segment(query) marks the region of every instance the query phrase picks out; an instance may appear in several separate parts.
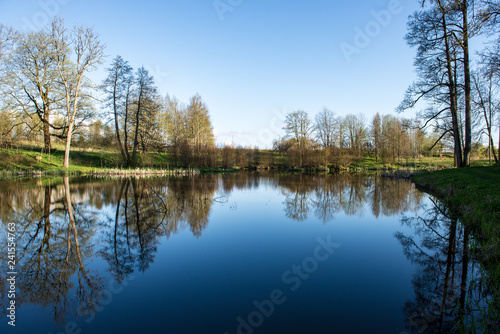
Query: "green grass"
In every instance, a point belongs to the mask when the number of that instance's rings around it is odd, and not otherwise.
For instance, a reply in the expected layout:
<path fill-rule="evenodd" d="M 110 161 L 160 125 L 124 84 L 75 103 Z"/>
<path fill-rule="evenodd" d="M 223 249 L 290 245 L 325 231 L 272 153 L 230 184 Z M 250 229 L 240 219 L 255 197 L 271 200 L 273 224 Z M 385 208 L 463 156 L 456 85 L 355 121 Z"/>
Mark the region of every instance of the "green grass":
<path fill-rule="evenodd" d="M 477 167 L 457 169 L 448 169 L 431 173 L 424 174 L 414 177 L 415 184 L 420 187 L 449 202 L 460 214 L 467 222 L 476 226 L 481 226 L 486 232 L 494 229 L 499 231 L 500 219 L 500 167 L 495 166 L 491 167 Z"/>
<path fill-rule="evenodd" d="M 490 307 L 497 312 L 500 307 L 500 166 L 480 167 L 444 170 L 420 175 L 413 178 L 418 187 L 437 196 L 445 202 L 453 213 L 457 215 L 466 226 L 472 230 L 474 238 L 472 247 L 473 257 L 481 262 L 486 270 L 483 278 L 490 283 L 493 288 L 493 297 Z"/>
<path fill-rule="evenodd" d="M 41 176 L 50 175 L 70 174 L 75 175 L 92 175 L 101 174 L 105 175 L 110 172 L 116 173 L 119 170 L 125 170 L 120 152 L 106 150 L 95 150 L 89 151 L 76 149 L 71 152 L 70 157 L 70 168 L 63 169 L 64 151 L 60 149 L 53 149 L 51 154 L 41 153 L 39 148 L 33 148 L 26 146 L 25 148 L 13 149 L 0 149 L 0 178 L 20 177 L 26 174 Z M 171 163 L 169 154 L 153 152 L 137 155 L 137 165 L 142 170 L 165 170 L 175 168 Z M 203 173 L 233 173 L 240 170 L 233 168 L 225 170 L 218 168 L 196 168 Z"/>
<path fill-rule="evenodd" d="M 449 169 L 420 175 L 413 178 L 418 187 L 435 195 L 446 202 L 450 207 L 454 211 L 461 217 L 464 223 L 474 228 L 476 239 L 483 244 L 483 249 L 491 249 L 495 250 L 496 254 L 489 254 L 498 257 L 500 254 L 498 245 L 500 244 L 500 167 L 495 166 L 491 167 L 478 167 L 455 169 Z"/>
<path fill-rule="evenodd" d="M 41 153 L 39 149 L 22 148 L 24 149 L 0 149 L 0 174 L 14 174 L 24 172 L 31 173 L 38 172 L 48 174 L 68 173 L 81 174 L 98 171 L 105 171 L 110 169 L 123 168 L 122 158 L 119 152 L 105 151 L 93 151 L 73 150 L 70 155 L 70 168 L 63 168 L 64 152 L 63 150 L 54 149 L 51 154 Z M 169 167 L 169 159 L 168 154 L 162 153 L 146 153 L 138 156 L 138 164 L 141 168 L 162 169 Z"/>
<path fill-rule="evenodd" d="M 353 162 L 350 167 L 353 168 L 365 168 L 373 170 L 379 170 L 394 169 L 410 167 L 418 169 L 435 168 L 454 168 L 454 160 L 452 156 L 443 156 L 442 158 L 436 157 L 425 157 L 414 159 L 413 158 L 407 159 L 401 159 L 401 161 L 395 160 L 397 161 L 389 160 L 385 161 L 381 159 L 376 160 L 374 157 L 369 157 Z M 489 161 L 485 157 L 471 160 L 471 165 L 475 167 L 482 166 L 489 166 Z"/>
<path fill-rule="evenodd" d="M 237 173 L 241 172 L 241 169 L 239 168 L 229 168 L 225 169 L 221 168 L 209 168 L 203 167 L 205 168 L 196 168 L 203 174 L 220 174 Z"/>

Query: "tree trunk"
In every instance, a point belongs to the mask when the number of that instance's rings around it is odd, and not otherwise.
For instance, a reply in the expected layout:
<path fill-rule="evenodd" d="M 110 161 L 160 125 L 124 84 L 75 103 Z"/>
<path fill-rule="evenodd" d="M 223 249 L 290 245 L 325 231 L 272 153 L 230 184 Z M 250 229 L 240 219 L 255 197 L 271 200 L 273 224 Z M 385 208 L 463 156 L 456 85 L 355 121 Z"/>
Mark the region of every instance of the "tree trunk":
<path fill-rule="evenodd" d="M 115 123 L 115 128 L 117 140 L 122 157 L 126 162 L 127 158 L 121 141 L 119 129 L 118 109 L 117 102 L 118 97 L 117 96 L 117 78 L 115 81 L 115 85 L 113 89 L 113 104 Z"/>
<path fill-rule="evenodd" d="M 455 163 L 456 167 L 462 167 L 462 149 L 460 137 L 460 131 L 458 123 L 458 116 L 457 112 L 458 108 L 457 102 L 456 87 L 456 83 L 454 79 L 452 64 L 452 59 L 450 49 L 448 32 L 445 11 L 440 2 L 439 3 L 441 8 L 443 29 L 446 50 L 447 68 L 448 78 L 449 82 L 450 100 L 450 110 L 452 118 L 452 123 L 454 142 L 454 147 Z"/>
<path fill-rule="evenodd" d="M 126 157 L 125 159 L 125 163 L 126 167 L 130 167 L 131 161 L 129 152 L 128 141 L 128 128 L 127 130 L 129 111 L 129 105 L 130 91 L 128 91 L 127 94 L 125 104 L 125 109 L 124 130 L 124 149 Z"/>
<path fill-rule="evenodd" d="M 146 153 L 146 145 L 142 131 L 140 135 L 142 149 L 142 153 Z"/>
<path fill-rule="evenodd" d="M 142 95 L 142 90 L 140 94 L 139 94 L 137 110 L 136 114 L 135 135 L 131 160 L 130 163 L 133 164 L 135 163 L 136 154 L 137 150 L 138 143 L 139 127 L 141 109 Z"/>
<path fill-rule="evenodd" d="M 74 121 L 72 120 L 70 120 L 68 128 L 67 141 L 66 139 L 65 154 L 64 159 L 63 168 L 69 168 L 69 158 L 71 146 L 71 140 L 74 124 L 73 125 Z"/>
<path fill-rule="evenodd" d="M 492 161 L 491 159 L 493 154 L 495 162 L 499 162 L 496 155 L 495 148 L 493 140 L 492 125 L 493 121 L 492 114 L 493 107 L 492 102 L 493 95 L 492 88 L 493 83 L 492 82 L 492 77 L 490 77 L 489 82 L 488 103 L 488 107 L 486 107 L 486 102 L 483 97 L 481 91 L 480 86 L 477 80 L 474 80 L 475 86 L 479 96 L 480 104 L 482 108 L 485 121 L 488 133 L 488 141 L 489 151 L 488 149 L 489 157 L 489 162 L 491 166 Z M 489 112 L 489 117 L 488 115 Z"/>
<path fill-rule="evenodd" d="M 44 149 L 45 153 L 49 153 L 50 155 L 51 147 L 50 124 L 49 123 L 50 110 L 45 110 L 44 114 L 43 125 L 44 145 Z"/>
<path fill-rule="evenodd" d="M 463 40 L 464 62 L 464 77 L 465 103 L 465 137 L 464 160 L 464 167 L 470 167 L 470 157 L 472 149 L 472 122 L 471 89 L 471 78 L 470 71 L 469 48 L 468 15 L 468 1 L 464 0 L 462 5 L 463 25 Z"/>
<path fill-rule="evenodd" d="M 492 118 L 492 109 L 491 111 L 492 106 L 490 104 L 490 109 L 489 111 L 490 114 L 489 123 L 487 118 L 486 120 L 487 122 L 489 141 L 489 148 L 490 146 L 489 152 L 490 166 L 491 164 L 491 155 L 493 152 L 493 156 L 496 164 L 498 162 L 498 158 L 495 151 L 495 147 L 493 139 L 492 126 L 493 119 Z M 486 117 L 486 113 L 485 111 L 485 115 Z M 491 96 L 490 99 L 491 101 Z"/>

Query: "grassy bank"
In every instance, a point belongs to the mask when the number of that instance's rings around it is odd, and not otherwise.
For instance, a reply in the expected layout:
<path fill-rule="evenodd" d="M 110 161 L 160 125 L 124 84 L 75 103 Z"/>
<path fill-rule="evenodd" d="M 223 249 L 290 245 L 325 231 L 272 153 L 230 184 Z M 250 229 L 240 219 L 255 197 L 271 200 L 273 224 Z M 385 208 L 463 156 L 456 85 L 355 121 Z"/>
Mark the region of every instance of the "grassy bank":
<path fill-rule="evenodd" d="M 198 170 L 171 169 L 169 165 L 168 155 L 159 153 L 151 153 L 140 155 L 138 159 L 139 169 L 124 169 L 122 165 L 121 155 L 117 152 L 103 151 L 72 151 L 70 157 L 70 168 L 63 168 L 64 151 L 56 149 L 50 154 L 42 153 L 37 149 L 24 148 L 22 149 L 0 149 L 0 178 L 33 177 L 63 175 L 118 176 L 142 175 L 147 176 L 181 175 L 198 173 Z"/>
<path fill-rule="evenodd" d="M 493 235 L 495 230 L 497 235 L 500 230 L 500 167 L 477 167 L 462 169 L 448 169 L 420 175 L 413 178 L 418 187 L 433 194 L 449 203 L 460 215 L 466 222 L 476 227 L 480 228 L 485 236 Z"/>
<path fill-rule="evenodd" d="M 423 174 L 412 178 L 418 187 L 442 199 L 455 214 L 459 217 L 466 227 L 471 229 L 473 235 L 472 256 L 483 265 L 486 271 L 483 277 L 492 287 L 493 298 L 488 307 L 494 319 L 498 319 L 500 300 L 500 167 L 477 167 L 465 169 L 452 169 Z"/>
<path fill-rule="evenodd" d="M 39 149 L 33 148 L 23 148 L 21 149 L 0 149 L 0 170 L 35 170 L 46 171 L 59 170 L 63 167 L 64 151 L 59 149 L 54 149 L 51 154 L 42 153 Z M 106 150 L 87 151 L 81 150 L 73 150 L 70 155 L 71 168 L 77 170 L 120 168 L 124 167 L 120 153 Z M 163 153 L 149 153 L 138 155 L 138 166 L 145 168 L 167 168 L 169 161 L 168 155 Z"/>
<path fill-rule="evenodd" d="M 459 169 L 448 169 L 419 175 L 413 178 L 417 186 L 445 201 L 453 211 L 457 213 L 464 223 L 472 227 L 474 231 L 475 238 L 481 245 L 482 256 L 495 263 L 498 267 L 498 277 L 500 283 L 500 166 L 492 167 L 479 167 Z"/>
<path fill-rule="evenodd" d="M 464 223 L 472 227 L 475 233 L 475 237 L 481 244 L 486 257 L 497 262 L 500 270 L 500 167 L 496 166 L 492 167 L 479 167 L 460 169 L 449 169 L 418 175 L 412 179 L 418 187 L 432 194 L 445 201 L 453 211 L 457 213 Z"/>

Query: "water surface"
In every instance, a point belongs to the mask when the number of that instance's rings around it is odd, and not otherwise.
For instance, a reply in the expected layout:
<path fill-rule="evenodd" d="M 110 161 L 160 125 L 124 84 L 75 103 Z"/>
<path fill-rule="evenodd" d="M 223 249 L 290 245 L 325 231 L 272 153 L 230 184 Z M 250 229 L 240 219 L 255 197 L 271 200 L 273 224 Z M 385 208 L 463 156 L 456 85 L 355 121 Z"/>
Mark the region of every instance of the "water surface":
<path fill-rule="evenodd" d="M 459 300 L 463 298 L 462 283 L 472 279 L 462 271 L 469 236 L 456 220 L 448 219 L 440 204 L 405 181 L 358 175 L 316 176 L 240 174 L 236 175 L 142 180 L 57 179 L 22 182 L 1 182 L 0 238 L 6 241 L 9 222 L 16 225 L 17 263 L 16 328 L 9 326 L 6 310 L 9 302 L 6 279 L 1 281 L 2 333 L 355 333 L 432 333 L 453 331 L 459 316 Z M 7 244 L 2 240 L 0 273 L 7 277 Z"/>

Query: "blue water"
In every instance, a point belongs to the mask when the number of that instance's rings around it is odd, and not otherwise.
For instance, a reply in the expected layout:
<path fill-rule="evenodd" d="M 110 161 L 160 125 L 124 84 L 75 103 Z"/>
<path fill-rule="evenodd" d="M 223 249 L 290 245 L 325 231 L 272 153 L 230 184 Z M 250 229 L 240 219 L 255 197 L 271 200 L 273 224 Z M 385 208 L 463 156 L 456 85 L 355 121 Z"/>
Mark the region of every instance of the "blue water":
<path fill-rule="evenodd" d="M 364 176 L 282 176 L 242 174 L 238 175 L 159 180 L 106 180 L 70 179 L 68 188 L 61 179 L 36 183 L 2 182 L 2 241 L 8 222 L 16 222 L 18 267 L 15 327 L 9 326 L 7 317 L 3 317 L 0 326 L 2 333 L 266 333 L 412 333 L 404 307 L 407 302 L 416 299 L 413 278 L 419 267 L 408 259 L 396 234 L 415 235 L 413 225 L 402 223 L 403 217 L 420 217 L 432 204 L 429 196 L 418 191 L 411 183 Z M 47 193 L 50 198 L 50 225 L 49 246 L 44 245 L 44 234 Z M 74 212 L 74 230 L 68 210 L 67 192 Z M 5 310 L 9 299 L 2 293 L 0 303 Z M 2 259 L 6 256 L 2 245 Z"/>

